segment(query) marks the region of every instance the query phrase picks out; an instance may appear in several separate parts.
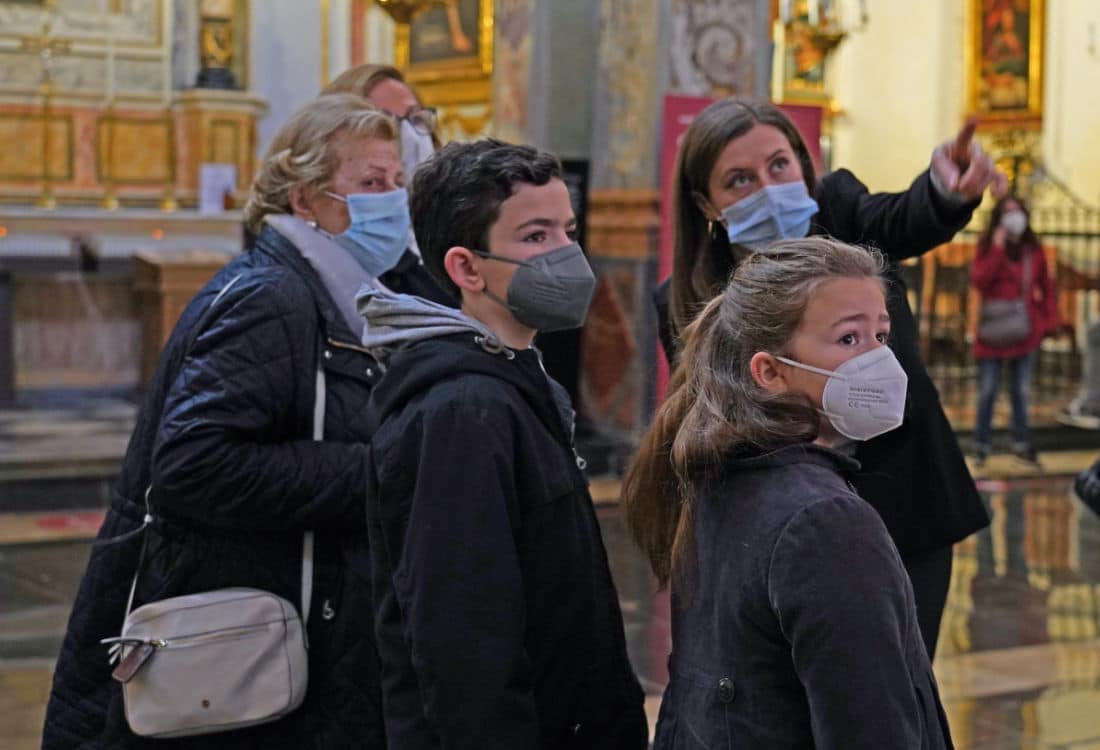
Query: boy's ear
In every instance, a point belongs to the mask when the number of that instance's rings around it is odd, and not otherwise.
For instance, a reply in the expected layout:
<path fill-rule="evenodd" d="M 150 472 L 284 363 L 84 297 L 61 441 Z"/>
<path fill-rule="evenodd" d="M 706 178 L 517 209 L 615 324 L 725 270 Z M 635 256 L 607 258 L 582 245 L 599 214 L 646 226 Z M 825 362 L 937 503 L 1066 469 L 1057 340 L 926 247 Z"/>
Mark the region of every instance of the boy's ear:
<path fill-rule="evenodd" d="M 766 352 L 758 352 L 750 359 L 750 372 L 757 385 L 766 391 L 773 393 L 786 393 L 789 389 L 781 369 L 779 361 L 771 354 Z"/>
<path fill-rule="evenodd" d="M 444 256 L 444 267 L 449 277 L 459 289 L 473 293 L 479 293 L 485 288 L 485 282 L 479 271 L 479 258 L 465 247 L 456 246 L 449 249 Z"/>

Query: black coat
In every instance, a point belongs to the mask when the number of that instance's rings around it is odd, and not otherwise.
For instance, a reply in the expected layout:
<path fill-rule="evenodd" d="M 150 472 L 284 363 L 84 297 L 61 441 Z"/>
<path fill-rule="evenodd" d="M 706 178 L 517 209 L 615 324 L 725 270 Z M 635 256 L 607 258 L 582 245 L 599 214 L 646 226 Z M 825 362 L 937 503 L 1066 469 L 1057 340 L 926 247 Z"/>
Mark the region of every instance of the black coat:
<path fill-rule="evenodd" d="M 382 747 L 377 657 L 370 631 L 369 562 L 363 512 L 369 436 L 364 408 L 380 370 L 347 327 L 318 276 L 289 241 L 267 226 L 252 249 L 233 260 L 190 302 L 166 346 L 136 424 L 109 507 L 78 593 L 56 670 L 45 722 L 43 748 L 185 747 L 328 748 Z M 309 528 L 317 531 L 313 599 L 309 624 L 309 685 L 305 702 L 297 711 L 277 722 L 234 732 L 180 740 L 143 740 L 131 734 L 124 719 L 120 686 L 111 679 L 106 650 L 98 639 L 119 634 L 141 537 L 110 541 L 141 526 L 144 489 L 151 484 L 155 520 L 148 532 L 148 552 L 134 604 L 227 586 L 257 586 L 299 603 L 302 533 Z M 324 442 L 311 441 L 316 363 L 325 367 L 327 394 Z M 239 274 L 236 284 L 211 307 L 217 292 Z"/>
<path fill-rule="evenodd" d="M 943 750 L 951 747 L 948 727 L 917 621 L 912 588 L 896 550 L 879 517 L 853 493 L 841 474 L 857 468 L 852 460 L 810 444 L 787 447 L 768 454 L 731 459 L 697 494 L 694 507 L 694 546 L 697 562 L 684 589 L 674 582 L 670 681 L 661 706 L 653 750 L 696 750 L 725 747 L 777 750 Z"/>
<path fill-rule="evenodd" d="M 594 508 L 571 443 L 571 414 L 559 385 L 557 399 L 533 349 L 516 353 L 513 358 L 481 349 L 472 333 L 425 340 L 397 353 L 371 399 L 371 416 L 380 423 L 371 442 L 374 486 L 368 494 L 368 532 L 371 545 L 376 636 L 382 664 L 386 730 L 390 750 L 424 750 L 434 747 L 523 750 L 573 747 L 606 750 L 645 750 L 647 734 L 642 691 L 628 661 L 621 614 Z"/>
<path fill-rule="evenodd" d="M 918 326 L 907 299 L 907 291 L 898 265 L 901 260 L 919 255 L 951 239 L 967 222 L 975 205 L 952 205 L 936 194 L 927 172 L 922 173 L 906 192 L 872 194 L 846 169 L 822 177 L 814 194 L 821 210 L 813 219 L 811 234 L 828 234 L 845 242 L 877 247 L 889 259 L 887 307 L 891 320 L 890 345 L 909 378 L 905 420 L 900 428 L 858 445 L 855 456 L 864 469 L 852 478 L 859 494 L 877 509 L 902 555 L 910 555 L 948 546 L 989 524 L 989 519 L 920 354 Z M 678 350 L 669 316 L 669 281 L 657 288 L 656 301 L 662 345 L 671 360 Z"/>

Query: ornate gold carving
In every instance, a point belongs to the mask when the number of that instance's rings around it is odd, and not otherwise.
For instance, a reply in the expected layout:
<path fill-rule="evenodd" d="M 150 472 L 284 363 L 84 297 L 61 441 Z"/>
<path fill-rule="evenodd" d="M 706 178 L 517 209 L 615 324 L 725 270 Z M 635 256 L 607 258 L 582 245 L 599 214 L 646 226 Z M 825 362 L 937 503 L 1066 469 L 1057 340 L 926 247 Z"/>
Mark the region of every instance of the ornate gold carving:
<path fill-rule="evenodd" d="M 485 135 L 491 120 L 492 111 L 490 107 L 482 105 L 456 105 L 441 109 L 439 119 L 439 133 L 442 140 L 465 140 L 481 135 Z"/>
<path fill-rule="evenodd" d="M 457 93 L 446 94 L 446 89 L 461 81 L 484 81 L 485 86 L 464 88 L 463 92 L 478 99 L 466 99 L 463 103 L 490 102 L 492 89 L 489 83 L 493 70 L 494 14 L 493 0 L 442 0 L 445 22 L 449 29 L 453 55 L 429 61 L 412 60 L 412 42 L 415 34 L 421 32 L 416 23 L 429 23 L 437 19 L 426 17 L 412 23 L 397 23 L 395 39 L 395 64 L 406 73 L 407 79 L 416 86 L 423 99 L 429 104 L 444 103 L 441 99 L 433 101 L 429 95 L 447 96 L 451 103 L 457 103 Z M 462 30 L 458 28 L 459 35 L 455 35 L 455 27 L 458 17 L 459 3 L 477 3 L 478 19 L 476 54 L 468 54 L 468 46 L 473 47 L 468 38 L 463 41 Z"/>
<path fill-rule="evenodd" d="M 640 260 L 656 257 L 660 220 L 660 192 L 652 189 L 604 189 L 592 191 L 589 198 L 588 243 L 597 256 L 624 258 Z"/>
<path fill-rule="evenodd" d="M 247 59 L 248 51 L 248 29 L 250 10 L 248 0 L 203 0 L 200 6 L 200 56 L 202 67 L 196 84 L 201 87 L 231 89 L 246 87 L 248 75 Z M 322 34 L 327 33 L 328 26 L 322 26 Z"/>

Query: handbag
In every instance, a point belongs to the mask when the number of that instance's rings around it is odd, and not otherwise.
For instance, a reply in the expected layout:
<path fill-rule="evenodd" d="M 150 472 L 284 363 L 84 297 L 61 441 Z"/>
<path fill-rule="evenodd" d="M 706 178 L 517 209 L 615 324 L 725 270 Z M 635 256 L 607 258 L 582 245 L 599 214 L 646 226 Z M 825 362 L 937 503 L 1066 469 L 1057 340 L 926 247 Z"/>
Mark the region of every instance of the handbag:
<path fill-rule="evenodd" d="M 1005 348 L 1021 343 L 1029 338 L 1031 331 L 1031 324 L 1029 312 L 1029 303 L 1031 259 L 1030 253 L 1024 258 L 1022 292 L 1019 298 L 996 300 L 983 300 L 980 307 L 977 337 L 981 343 L 994 348 Z"/>
<path fill-rule="evenodd" d="M 154 601 L 132 610 L 134 595 L 146 552 L 145 530 L 153 520 L 149 499 L 151 486 L 145 492 L 146 512 L 142 526 L 134 533 L 143 533 L 137 567 L 130 589 L 121 635 L 100 641 L 110 645 L 111 662 L 119 661 L 111 676 L 122 684 L 125 715 L 131 730 L 139 736 L 158 738 L 184 737 L 232 730 L 273 721 L 295 710 L 304 700 L 308 683 L 306 624 L 308 620 L 312 594 L 314 535 L 310 530 L 303 534 L 301 585 L 301 617 L 292 603 L 272 593 L 255 588 L 231 587 Z M 317 369 L 313 430 L 313 440 L 322 440 L 325 408 L 325 379 L 321 366 Z M 218 298 L 238 279 L 234 279 L 219 293 Z"/>

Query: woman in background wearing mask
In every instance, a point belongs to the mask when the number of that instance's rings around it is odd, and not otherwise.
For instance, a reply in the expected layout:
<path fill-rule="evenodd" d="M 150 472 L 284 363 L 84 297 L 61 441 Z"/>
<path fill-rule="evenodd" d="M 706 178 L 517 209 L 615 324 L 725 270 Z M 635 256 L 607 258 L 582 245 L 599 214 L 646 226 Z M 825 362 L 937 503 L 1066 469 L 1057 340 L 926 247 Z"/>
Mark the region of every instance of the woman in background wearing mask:
<path fill-rule="evenodd" d="M 953 544 L 989 523 L 988 518 L 933 385 L 920 358 L 917 325 L 909 306 L 897 262 L 923 253 L 948 240 L 966 224 L 986 187 L 1004 180 L 972 138 L 974 125 L 965 126 L 955 140 L 934 150 L 931 168 L 918 176 L 906 192 L 872 194 L 847 169 L 815 179 L 812 158 L 798 130 L 782 111 L 768 102 L 727 98 L 711 105 L 696 117 L 681 142 L 674 179 L 675 243 L 672 278 L 657 290 L 661 341 L 670 360 L 675 360 L 679 335 L 711 298 L 720 292 L 740 260 L 775 240 L 817 234 L 879 248 L 887 257 L 887 302 L 893 326 L 892 346 L 909 377 L 909 408 L 902 428 L 869 441 L 852 435 L 839 449 L 857 459 L 863 468 L 852 479 L 860 495 L 879 511 L 898 548 L 913 583 L 921 626 L 929 653 L 933 656 L 950 577 Z"/>
<path fill-rule="evenodd" d="M 887 343 L 891 332 L 881 255 L 827 238 L 779 241 L 740 263 L 726 289 L 710 301 L 684 332 L 685 348 L 668 393 L 623 483 L 627 523 L 661 583 L 672 589 L 672 655 L 653 746 L 657 750 L 717 747 L 940 750 L 952 744 L 928 657 L 922 641 L 912 590 L 895 547 L 878 515 L 854 493 L 848 480 L 860 467 L 839 448 L 850 440 L 892 433 L 903 423 L 908 378 Z"/>
<path fill-rule="evenodd" d="M 319 97 L 294 114 L 275 136 L 255 179 L 245 213 L 257 240 L 213 278 L 186 308 L 160 358 L 79 591 L 56 669 L 43 740 L 43 748 L 127 748 L 148 745 L 128 730 L 119 689 L 100 639 L 118 635 L 144 534 L 146 550 L 133 604 L 233 586 L 259 587 L 299 604 L 303 569 L 303 532 L 315 531 L 312 604 L 306 625 L 309 647 L 308 691 L 301 707 L 280 720 L 237 731 L 171 741 L 174 748 L 383 748 L 380 684 L 369 597 L 369 567 L 364 508 L 371 433 L 362 408 L 382 371 L 361 345 L 363 321 L 355 309 L 355 295 L 362 285 L 377 285 L 405 250 L 410 220 L 394 120 L 357 96 L 343 94 Z M 323 440 L 313 440 L 315 398 L 322 369 L 326 391 Z M 146 491 L 154 520 L 139 534 L 146 505 Z"/>
<path fill-rule="evenodd" d="M 362 64 L 346 70 L 324 89 L 323 94 L 340 93 L 354 93 L 365 98 L 376 107 L 392 115 L 398 123 L 402 163 L 407 183 L 411 184 L 413 173 L 418 166 L 432 156 L 440 144 L 437 133 L 437 120 L 435 110 L 422 105 L 418 96 L 405 81 L 400 71 L 389 65 Z M 396 292 L 416 295 L 439 303 L 454 306 L 458 303 L 449 297 L 423 268 L 414 233 L 409 229 L 408 250 L 398 261 L 394 271 L 401 277 L 387 281 L 387 287 Z"/>
<path fill-rule="evenodd" d="M 979 366 L 979 399 L 974 433 L 976 462 L 981 465 L 991 452 L 993 412 L 1003 365 L 1008 364 L 1012 412 L 1012 451 L 1018 458 L 1038 465 L 1038 456 L 1032 444 L 1028 421 L 1028 398 L 1032 369 L 1039 346 L 1045 335 L 1057 331 L 1058 315 L 1055 290 L 1039 240 L 1029 225 L 1029 216 L 1025 204 L 1018 197 L 1010 195 L 1000 199 L 992 210 L 989 224 L 979 239 L 970 275 L 971 284 L 980 292 L 983 301 L 1025 299 L 1030 326 L 1026 338 L 1010 344 L 983 341 L 980 331 L 974 342 L 974 354 Z"/>

